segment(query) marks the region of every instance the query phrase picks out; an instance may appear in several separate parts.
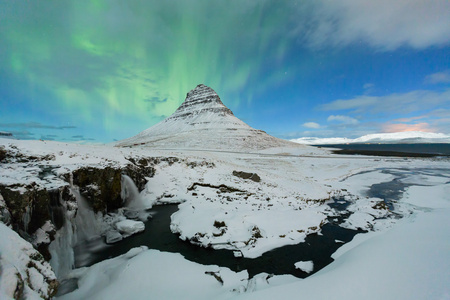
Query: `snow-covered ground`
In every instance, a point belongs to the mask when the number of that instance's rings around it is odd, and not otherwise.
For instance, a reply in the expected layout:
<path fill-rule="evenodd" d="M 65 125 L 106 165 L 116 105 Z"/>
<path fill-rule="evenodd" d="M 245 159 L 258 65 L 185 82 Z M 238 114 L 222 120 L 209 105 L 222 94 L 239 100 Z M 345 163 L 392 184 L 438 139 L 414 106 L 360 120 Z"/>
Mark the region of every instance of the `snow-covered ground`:
<path fill-rule="evenodd" d="M 109 146 L 91 146 L 39 141 L 24 141 L 1 139 L 0 146 L 10 152 L 28 156 L 47 157 L 43 160 L 29 161 L 19 160 L 2 165 L 0 172 L 0 184 L 36 184 L 49 188 L 68 184 L 61 176 L 84 166 L 124 166 L 131 162 L 126 158 L 174 157 L 174 160 L 161 160 L 153 166 L 155 171 L 140 194 L 140 201 L 150 206 L 159 203 L 180 202 L 179 211 L 172 215 L 171 229 L 195 244 L 217 248 L 240 249 L 245 257 L 256 257 L 267 251 L 284 245 L 302 242 L 308 233 L 319 232 L 329 217 L 340 214 L 325 203 L 333 196 L 341 196 L 350 204 L 346 210 L 352 214 L 342 226 L 370 230 L 367 234 L 359 235 L 335 254 L 335 262 L 304 280 L 297 279 L 291 276 L 271 276 L 263 273 L 249 280 L 247 272 L 236 273 L 226 268 L 215 266 L 203 266 L 186 260 L 180 255 L 138 248 L 123 256 L 99 263 L 89 268 L 75 270 L 67 276 L 79 279 L 79 289 L 61 298 L 66 299 L 122 299 L 127 298 L 144 299 L 152 295 L 156 298 L 191 299 L 267 298 L 271 297 L 317 299 L 329 298 L 370 299 L 449 299 L 450 273 L 448 254 L 450 249 L 450 225 L 447 217 L 450 210 L 450 161 L 442 159 L 418 159 L 341 156 L 330 154 L 327 150 L 308 147 L 282 147 L 244 153 L 190 150 L 158 150 L 144 147 L 120 148 Z M 401 198 L 393 204 L 394 210 L 388 210 L 382 199 L 369 195 L 368 191 L 373 184 L 388 182 L 398 177 L 407 187 Z M 39 176 L 41 169 L 50 166 L 52 170 L 46 177 Z M 394 218 L 398 214 L 404 218 Z"/>
<path fill-rule="evenodd" d="M 23 296 L 27 299 L 34 299 L 47 298 L 53 295 L 56 291 L 56 277 L 48 262 L 46 262 L 40 253 L 34 249 L 32 245 L 24 240 L 15 232 L 0 222 L 0 234 L 1 238 L 0 247 L 0 299 L 17 299 Z"/>
<path fill-rule="evenodd" d="M 411 210 L 411 215 L 405 217 L 395 226 L 380 231 L 357 235 L 353 241 L 340 248 L 333 256 L 336 261 L 306 279 L 297 279 L 291 276 L 272 276 L 264 273 L 249 279 L 245 271 L 238 273 L 216 266 L 204 266 L 187 261 L 179 255 L 143 249 L 135 249 L 126 255 L 100 263 L 88 269 L 78 270 L 76 276 L 81 277 L 79 289 L 60 298 L 63 299 L 78 299 L 86 297 L 93 299 L 121 299 L 125 298 L 142 299 L 149 297 L 169 299 L 358 299 L 450 299 L 450 227 L 448 216 L 450 212 L 449 185 L 447 172 L 447 181 L 433 182 L 434 176 L 423 182 L 431 186 L 413 186 L 407 189 L 401 202 Z M 298 267 L 311 267 L 307 262 Z"/>

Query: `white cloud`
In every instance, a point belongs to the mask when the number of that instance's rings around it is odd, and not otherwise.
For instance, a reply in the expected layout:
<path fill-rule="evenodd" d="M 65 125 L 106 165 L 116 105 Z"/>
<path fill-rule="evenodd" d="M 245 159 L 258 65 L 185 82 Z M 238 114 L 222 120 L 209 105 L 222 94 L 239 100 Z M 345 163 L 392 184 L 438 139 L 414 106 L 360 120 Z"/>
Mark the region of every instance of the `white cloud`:
<path fill-rule="evenodd" d="M 338 1 L 326 0 L 316 1 L 311 15 L 312 19 L 306 24 L 301 24 L 297 29 L 298 35 L 306 32 L 305 39 L 312 47 L 322 47 L 327 45 L 344 46 L 354 43 L 364 42 L 382 51 L 391 51 L 403 46 L 407 46 L 417 49 L 422 49 L 432 46 L 440 46 L 450 43 L 450 1 L 444 0 L 425 1 L 421 0 L 376 0 L 342 0 Z"/>
<path fill-rule="evenodd" d="M 370 89 L 374 87 L 374 84 L 372 83 L 367 83 L 363 85 L 363 89 L 368 90 L 366 89 Z"/>
<path fill-rule="evenodd" d="M 363 85 L 364 93 L 366 95 L 373 93 L 375 89 L 375 84 L 371 83 L 367 83 Z"/>
<path fill-rule="evenodd" d="M 360 122 L 356 119 L 348 116 L 342 115 L 330 115 L 327 119 L 328 122 L 336 121 L 340 122 L 344 124 L 349 124 L 354 125 L 359 123 Z"/>
<path fill-rule="evenodd" d="M 450 70 L 444 70 L 446 71 L 434 73 L 426 76 L 425 79 L 425 83 L 433 84 L 446 83 L 450 83 Z"/>
<path fill-rule="evenodd" d="M 339 99 L 318 107 L 322 110 L 328 111 L 335 110 L 352 110 L 353 113 L 381 113 L 386 115 L 402 113 L 402 114 L 406 114 L 419 111 L 427 111 L 444 107 L 450 104 L 450 89 L 443 91 L 417 90 L 406 93 L 398 93 L 382 96 L 371 96 L 363 95 L 350 99 Z"/>
<path fill-rule="evenodd" d="M 370 107 L 376 105 L 379 97 L 369 96 L 361 95 L 363 96 L 358 96 L 352 99 L 339 99 L 326 104 L 320 106 L 320 109 L 323 110 L 329 111 L 330 110 L 338 110 L 357 109 L 361 109 L 366 107 Z"/>
<path fill-rule="evenodd" d="M 313 122 L 307 122 L 303 124 L 302 125 L 302 126 L 308 128 L 317 129 L 321 128 L 320 124 Z"/>

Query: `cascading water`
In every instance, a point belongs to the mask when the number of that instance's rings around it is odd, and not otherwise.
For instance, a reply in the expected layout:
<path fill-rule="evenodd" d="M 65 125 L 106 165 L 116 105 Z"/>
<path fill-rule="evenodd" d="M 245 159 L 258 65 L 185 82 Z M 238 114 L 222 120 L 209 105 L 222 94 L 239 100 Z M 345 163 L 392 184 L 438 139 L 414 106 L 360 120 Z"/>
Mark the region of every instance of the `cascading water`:
<path fill-rule="evenodd" d="M 24 227 L 25 232 L 28 232 L 28 226 L 31 220 L 31 216 L 32 210 L 31 205 L 25 208 L 25 214 L 23 214 L 22 219 Z"/>
<path fill-rule="evenodd" d="M 62 193 L 60 193 L 59 202 L 65 217 L 64 224 L 57 232 L 55 236 L 55 240 L 49 245 L 49 251 L 52 257 L 50 263 L 54 270 L 58 278 L 64 278 L 75 266 L 75 262 L 83 264 L 83 260 L 82 256 L 76 254 L 76 252 L 81 253 L 91 250 L 95 247 L 97 248 L 101 245 L 104 245 L 101 239 L 99 221 L 97 217 L 84 198 L 80 194 L 78 188 L 74 187 L 71 179 L 70 192 L 76 198 L 77 207 L 69 209 L 67 203 L 62 197 Z M 84 251 L 74 251 L 77 247 Z"/>
<path fill-rule="evenodd" d="M 152 207 L 151 205 L 144 200 L 134 182 L 129 176 L 123 174 L 121 178 L 121 197 L 123 200 L 126 207 L 132 210 L 144 210 Z"/>
<path fill-rule="evenodd" d="M 100 237 L 100 231 L 96 215 L 87 202 L 80 194 L 78 189 L 72 187 L 72 194 L 76 197 L 78 207 L 77 212 L 75 219 L 77 234 L 78 241 L 89 241 Z"/>
<path fill-rule="evenodd" d="M 60 193 L 59 202 L 62 208 L 65 218 L 62 227 L 56 232 L 54 241 L 49 245 L 49 251 L 51 255 L 50 263 L 57 277 L 61 278 L 68 274 L 74 267 L 75 263 L 75 259 L 74 254 L 73 247 L 76 243 L 76 229 L 73 223 L 74 211 L 68 209 L 67 204 L 62 198 L 62 193 Z"/>
<path fill-rule="evenodd" d="M 73 202 L 65 202 L 60 192 L 58 208 L 64 216 L 64 221 L 63 226 L 56 232 L 55 239 L 49 246 L 49 250 L 52 257 L 50 262 L 57 276 L 60 280 L 64 280 L 74 268 L 89 265 L 92 259 L 91 254 L 98 251 L 100 248 L 107 247 L 100 235 L 111 229 L 108 224 L 105 224 L 102 215 L 96 215 L 82 195 L 77 187 L 72 184 L 72 177 L 69 190 L 76 200 L 76 207 Z M 140 194 L 132 179 L 126 175 L 122 175 L 121 182 L 122 187 L 121 194 L 126 210 L 121 212 L 127 217 L 144 220 L 143 221 L 147 220 L 150 214 L 144 210 L 151 208 L 151 203 L 147 203 Z"/>

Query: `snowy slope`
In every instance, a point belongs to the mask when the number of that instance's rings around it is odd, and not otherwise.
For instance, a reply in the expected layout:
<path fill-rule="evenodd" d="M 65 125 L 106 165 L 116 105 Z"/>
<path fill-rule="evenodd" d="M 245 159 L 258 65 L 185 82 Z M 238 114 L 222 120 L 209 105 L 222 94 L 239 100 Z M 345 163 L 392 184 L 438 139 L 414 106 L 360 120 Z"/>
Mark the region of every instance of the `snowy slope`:
<path fill-rule="evenodd" d="M 2 242 L 0 244 L 0 299 L 23 299 L 38 299 L 51 297 L 56 291 L 57 286 L 56 277 L 48 262 L 45 261 L 39 252 L 34 249 L 32 245 L 21 238 L 18 234 L 1 222 L 0 223 L 0 234 Z"/>
<path fill-rule="evenodd" d="M 411 184 L 415 182 L 421 185 L 408 187 L 398 204 L 406 206 L 408 211 L 404 218 L 397 220 L 399 224 L 390 228 L 382 228 L 380 231 L 357 235 L 353 241 L 340 248 L 333 256 L 336 261 L 309 277 L 301 280 L 286 275 L 273 277 L 261 272 L 250 280 L 246 271 L 236 273 L 226 268 L 215 266 L 204 266 L 190 262 L 177 254 L 148 250 L 144 247 L 132 249 L 125 255 L 99 263 L 89 268 L 74 270 L 74 277 L 79 278 L 79 289 L 59 299 L 123 299 L 127 298 L 146 299 L 150 296 L 163 299 L 348 299 L 449 299 L 450 291 L 449 285 L 450 265 L 448 258 L 450 247 L 449 239 L 450 229 L 448 215 L 450 209 L 448 175 L 448 166 L 445 174 L 441 175 L 442 170 L 428 172 L 433 168 L 423 169 L 425 161 L 414 160 L 414 167 L 425 172 L 419 176 L 412 173 L 402 180 Z M 358 189 L 363 197 L 364 189 L 371 185 L 366 182 L 382 182 L 389 179 L 380 169 L 368 173 L 362 172 L 345 180 L 347 187 L 355 193 Z M 335 170 L 326 169 L 321 175 L 328 177 L 337 171 L 343 169 L 346 165 L 337 165 Z M 354 203 L 362 214 L 363 206 Z M 388 163 L 398 166 L 393 160 Z M 321 179 L 316 172 L 314 178 Z M 223 282 L 218 282 L 219 276 Z M 281 223 L 286 220 L 278 219 Z"/>
<path fill-rule="evenodd" d="M 362 136 L 358 138 L 353 139 L 347 138 L 326 138 L 306 137 L 290 140 L 293 142 L 304 144 L 317 145 L 334 144 L 357 143 L 450 143 L 450 136 L 442 133 L 436 133 L 413 131 L 408 132 L 386 133 L 369 134 Z"/>
<path fill-rule="evenodd" d="M 197 243 L 222 248 L 225 242 L 227 249 L 240 249 L 245 257 L 256 257 L 267 251 L 284 245 L 301 243 L 307 234 L 319 233 L 324 220 L 335 216 L 337 212 L 322 201 L 334 195 L 343 196 L 350 204 L 346 211 L 352 214 L 343 225 L 347 228 L 361 228 L 381 234 L 364 245 L 351 243 L 352 249 L 336 258 L 336 262 L 310 278 L 293 283 L 293 278 L 276 276 L 269 279 L 260 274 L 252 279 L 224 268 L 194 265 L 178 255 L 145 250 L 137 256 L 119 258 L 101 263 L 90 268 L 73 270 L 72 276 L 79 279 L 79 289 L 67 295 L 67 299 L 122 299 L 126 298 L 141 299 L 155 292 L 166 300 L 185 292 L 185 299 L 253 298 L 264 299 L 277 294 L 284 300 L 302 294 L 309 299 L 314 299 L 314 293 L 321 292 L 316 298 L 330 298 L 336 290 L 336 298 L 345 298 L 346 292 L 353 296 L 348 299 L 375 298 L 389 299 L 385 293 L 390 293 L 392 299 L 410 299 L 411 293 L 417 294 L 419 299 L 446 299 L 449 264 L 442 264 L 448 252 L 448 201 L 450 170 L 449 159 L 420 159 L 374 158 L 327 155 L 320 149 L 305 147 L 296 155 L 286 155 L 282 148 L 270 149 L 256 153 L 234 153 L 194 150 L 163 150 L 144 147 L 121 148 L 109 146 L 79 145 L 53 142 L 0 139 L 0 149 L 9 154 L 0 167 L 0 185 L 35 184 L 50 189 L 67 183 L 61 175 L 84 166 L 103 168 L 114 166 L 120 167 L 130 163 L 128 159 L 154 161 L 155 174 L 148 181 L 140 196 L 150 204 L 184 201 L 171 219 L 171 228 L 183 238 L 191 240 L 200 232 L 203 236 Z M 390 211 L 376 206 L 383 200 L 366 194 L 373 184 L 388 183 L 394 180 L 410 185 L 401 199 L 394 204 L 394 212 L 403 216 L 402 220 L 391 217 Z M 3 258 L 20 267 L 13 256 L 5 253 L 16 246 L 1 238 L 2 268 L 6 270 Z M 338 281 L 343 278 L 360 287 L 360 293 L 336 288 L 349 286 Z M 260 182 L 239 176 L 240 172 L 257 173 Z M 12 285 L 10 281 L 0 287 L 0 296 L 9 294 Z M 223 285 L 205 271 L 219 272 L 224 281 Z M 377 283 L 381 279 L 381 286 L 394 282 L 384 294 Z M 401 279 L 415 276 L 423 273 L 409 284 Z M 389 267 L 395 262 L 400 262 L 395 272 L 390 272 Z M 52 172 L 43 178 L 39 175 L 44 168 Z M 199 298 L 198 292 L 202 287 L 209 291 Z M 215 221 L 224 223 L 226 227 L 216 228 Z M 427 298 L 423 295 L 434 289 L 436 293 Z M 184 276 L 175 277 L 181 265 Z M 407 236 L 407 242 L 401 242 L 398 236 Z M 406 260 L 404 253 L 411 253 L 414 257 Z M 161 269 L 161 262 L 167 262 L 167 269 Z M 403 225 L 397 230 L 394 225 L 401 221 Z M 393 240 L 399 242 L 392 251 Z M 432 239 L 423 244 L 424 237 Z M 412 292 L 398 295 L 407 289 Z M 389 234 L 389 227 L 397 234 Z M 281 282 L 285 286 L 276 288 Z M 254 234 L 257 226 L 259 234 Z"/>
<path fill-rule="evenodd" d="M 133 146 L 142 145 L 155 148 L 166 149 L 193 149 L 235 151 L 258 150 L 276 147 L 289 147 L 298 148 L 299 146 L 293 143 L 273 137 L 263 131 L 254 129 L 239 119 L 235 117 L 231 111 L 222 102 L 214 90 L 202 84 L 201 84 L 188 93 L 186 99 L 182 105 L 168 118 L 133 137 L 118 142 L 115 146 Z"/>

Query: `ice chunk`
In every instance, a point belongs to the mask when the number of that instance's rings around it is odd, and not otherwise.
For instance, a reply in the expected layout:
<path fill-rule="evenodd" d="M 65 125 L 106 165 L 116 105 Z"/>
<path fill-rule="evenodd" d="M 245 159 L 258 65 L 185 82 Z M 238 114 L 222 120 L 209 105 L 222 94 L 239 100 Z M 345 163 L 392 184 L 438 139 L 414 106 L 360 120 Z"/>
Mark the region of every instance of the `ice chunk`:
<path fill-rule="evenodd" d="M 120 241 L 124 238 L 123 237 L 118 231 L 113 230 L 106 232 L 106 243 L 109 244 L 115 243 Z"/>
<path fill-rule="evenodd" d="M 300 261 L 294 264 L 294 265 L 296 269 L 299 269 L 304 272 L 309 273 L 313 271 L 314 267 L 313 261 Z"/>
<path fill-rule="evenodd" d="M 234 257 L 238 258 L 243 257 L 243 255 L 241 251 L 239 250 L 235 250 L 237 251 L 233 251 Z"/>
<path fill-rule="evenodd" d="M 134 234 L 145 230 L 145 225 L 143 222 L 139 221 L 135 221 L 126 219 L 127 220 L 120 221 L 115 224 L 116 229 L 122 233 L 126 236 L 129 236 Z"/>

